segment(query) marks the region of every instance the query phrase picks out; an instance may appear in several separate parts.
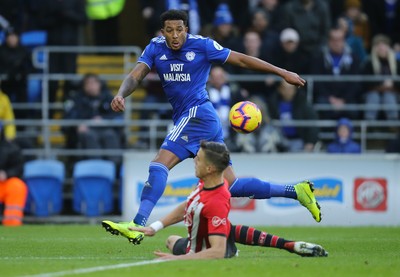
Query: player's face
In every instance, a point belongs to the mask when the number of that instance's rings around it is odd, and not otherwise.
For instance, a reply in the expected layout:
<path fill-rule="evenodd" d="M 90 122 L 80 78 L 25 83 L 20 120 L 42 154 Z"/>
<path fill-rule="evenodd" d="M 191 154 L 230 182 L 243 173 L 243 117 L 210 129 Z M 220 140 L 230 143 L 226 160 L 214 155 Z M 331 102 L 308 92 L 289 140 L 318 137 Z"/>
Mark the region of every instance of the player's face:
<path fill-rule="evenodd" d="M 169 20 L 165 21 L 164 26 L 161 30 L 162 33 L 166 40 L 167 45 L 173 50 L 177 50 L 181 49 L 186 40 L 187 33 L 188 29 L 184 24 L 185 23 L 181 20 Z"/>
<path fill-rule="evenodd" d="M 195 173 L 196 177 L 200 178 L 200 179 L 207 175 L 207 162 L 206 160 L 204 151 L 200 148 L 200 149 L 197 154 L 198 155 L 194 158 L 195 166 Z"/>

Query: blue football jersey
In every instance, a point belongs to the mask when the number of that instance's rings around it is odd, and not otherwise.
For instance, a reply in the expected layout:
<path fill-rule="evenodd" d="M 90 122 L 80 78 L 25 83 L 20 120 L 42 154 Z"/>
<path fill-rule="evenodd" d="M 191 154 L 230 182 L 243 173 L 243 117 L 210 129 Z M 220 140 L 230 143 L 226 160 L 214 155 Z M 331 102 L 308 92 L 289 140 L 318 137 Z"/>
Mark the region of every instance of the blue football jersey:
<path fill-rule="evenodd" d="M 173 108 L 173 118 L 174 122 L 179 118 L 182 113 L 194 106 L 199 105 L 208 100 L 208 94 L 206 90 L 206 83 L 212 63 L 224 64 L 228 58 L 231 50 L 223 47 L 213 40 L 205 37 L 188 34 L 186 41 L 180 50 L 174 51 L 167 46 L 165 38 L 161 36 L 152 39 L 150 43 L 146 47 L 138 61 L 145 64 L 151 69 L 155 67 L 158 74 L 167 97 Z"/>

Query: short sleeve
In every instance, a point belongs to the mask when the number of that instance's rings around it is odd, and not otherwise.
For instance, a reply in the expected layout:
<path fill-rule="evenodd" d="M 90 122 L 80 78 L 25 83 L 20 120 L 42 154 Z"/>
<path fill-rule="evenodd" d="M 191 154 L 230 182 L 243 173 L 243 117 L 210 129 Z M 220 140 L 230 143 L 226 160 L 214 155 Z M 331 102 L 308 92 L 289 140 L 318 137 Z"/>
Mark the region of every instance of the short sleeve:
<path fill-rule="evenodd" d="M 231 50 L 222 46 L 217 42 L 209 38 L 206 41 L 206 47 L 208 60 L 211 62 L 216 63 L 222 64 L 225 63 L 228 58 L 230 54 Z"/>
<path fill-rule="evenodd" d="M 207 219 L 208 223 L 208 234 L 215 234 L 228 236 L 230 225 L 228 218 L 229 210 L 229 206 L 226 200 L 215 199 L 207 204 L 203 216 Z"/>
<path fill-rule="evenodd" d="M 154 60 L 155 48 L 155 44 L 153 43 L 151 43 L 146 46 L 146 47 L 139 58 L 138 61 L 139 62 L 146 64 L 149 68 L 151 70 L 153 66 Z"/>

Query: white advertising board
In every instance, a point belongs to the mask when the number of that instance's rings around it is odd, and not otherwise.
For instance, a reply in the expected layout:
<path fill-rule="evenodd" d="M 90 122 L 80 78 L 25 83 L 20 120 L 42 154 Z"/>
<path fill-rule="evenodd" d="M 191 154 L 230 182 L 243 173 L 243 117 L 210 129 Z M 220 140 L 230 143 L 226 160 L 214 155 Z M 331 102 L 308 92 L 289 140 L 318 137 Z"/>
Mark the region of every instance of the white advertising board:
<path fill-rule="evenodd" d="M 396 155 L 377 155 L 373 154 L 363 155 L 297 154 L 232 154 L 233 167 L 238 177 L 255 177 L 276 184 L 294 184 L 305 179 L 313 181 L 315 185 L 315 195 L 322 208 L 322 222 L 317 225 L 325 226 L 356 226 L 371 225 L 396 226 L 400 225 L 400 157 Z M 295 200 L 283 198 L 273 198 L 266 200 L 256 200 L 245 198 L 232 198 L 232 207 L 230 218 L 233 224 L 262 225 L 289 226 L 297 225 L 304 226 L 317 224 L 306 209 Z M 135 215 L 139 206 L 141 189 L 148 176 L 148 167 L 150 162 L 154 157 L 156 153 L 128 152 L 124 155 L 123 200 L 123 220 L 131 220 Z M 149 222 L 159 219 L 174 208 L 179 203 L 185 200 L 196 184 L 197 180 L 194 175 L 194 164 L 192 159 L 188 159 L 171 170 L 168 179 L 166 190 L 154 209 L 150 218 Z"/>

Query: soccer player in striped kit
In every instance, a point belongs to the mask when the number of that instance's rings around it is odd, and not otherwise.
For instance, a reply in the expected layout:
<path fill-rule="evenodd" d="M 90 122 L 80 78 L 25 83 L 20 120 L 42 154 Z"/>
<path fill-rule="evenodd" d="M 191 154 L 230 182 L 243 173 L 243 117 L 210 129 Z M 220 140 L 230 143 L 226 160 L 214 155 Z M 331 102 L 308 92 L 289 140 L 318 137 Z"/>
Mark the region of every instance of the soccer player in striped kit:
<path fill-rule="evenodd" d="M 232 226 L 228 217 L 230 206 L 230 195 L 227 182 L 223 176 L 223 172 L 230 164 L 229 151 L 223 143 L 202 141 L 197 155 L 194 160 L 196 177 L 200 178 L 198 185 L 185 201 L 162 219 L 153 223 L 148 227 L 130 227 L 131 230 L 141 232 L 148 236 L 152 236 L 160 230 L 176 223 L 183 221 L 187 228 L 189 234 L 185 238 L 175 235 L 168 237 L 166 244 L 171 253 L 156 251 L 155 255 L 163 259 L 200 259 L 229 258 L 238 254 L 235 242 L 250 245 L 254 245 L 284 249 L 302 256 L 327 256 L 328 254 L 321 246 L 313 243 L 289 241 L 248 226 Z"/>
<path fill-rule="evenodd" d="M 144 237 L 143 233 L 132 231 L 128 227 L 145 225 L 155 205 L 164 192 L 169 172 L 175 165 L 188 158 L 193 158 L 199 149 L 201 140 L 223 142 L 223 133 L 219 118 L 208 97 L 206 85 L 212 63 L 221 64 L 225 63 L 267 73 L 271 73 L 280 76 L 289 83 L 296 86 L 304 86 L 305 81 L 295 73 L 280 68 L 261 60 L 223 47 L 212 39 L 188 34 L 187 15 L 184 11 L 176 10 L 168 10 L 161 15 L 162 35 L 151 40 L 150 44 L 146 47 L 134 68 L 123 81 L 117 94 L 112 101 L 111 105 L 113 110 L 117 112 L 125 111 L 125 98 L 132 94 L 147 74 L 155 67 L 166 95 L 173 109 L 173 117 L 174 127 L 166 137 L 157 154 L 149 166 L 149 176 L 141 195 L 141 203 L 138 211 L 132 222 L 121 222 L 117 223 L 107 220 L 102 222 L 103 227 L 112 234 L 120 234 L 128 239 L 132 244 L 139 244 Z M 320 208 L 313 193 L 313 184 L 308 181 L 301 182 L 295 185 L 288 185 L 272 184 L 256 178 L 236 178 L 231 165 L 224 172 L 224 178 L 228 181 L 231 197 L 251 197 L 255 199 L 267 199 L 273 197 L 284 197 L 296 199 L 309 210 L 316 221 L 321 222 L 321 215 Z"/>

